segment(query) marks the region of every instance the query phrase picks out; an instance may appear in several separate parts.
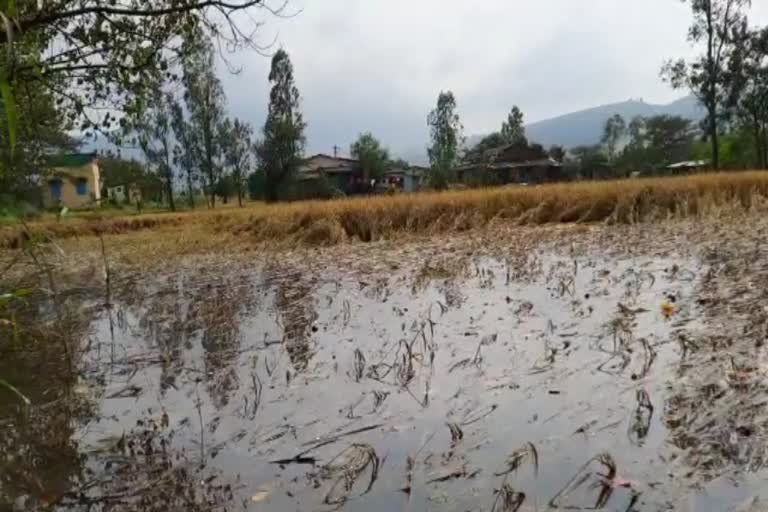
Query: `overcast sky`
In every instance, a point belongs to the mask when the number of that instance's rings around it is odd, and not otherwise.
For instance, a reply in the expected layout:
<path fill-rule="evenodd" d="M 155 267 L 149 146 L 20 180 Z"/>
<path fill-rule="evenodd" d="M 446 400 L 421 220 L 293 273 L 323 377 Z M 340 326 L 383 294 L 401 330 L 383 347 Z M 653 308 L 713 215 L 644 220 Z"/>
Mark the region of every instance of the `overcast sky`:
<path fill-rule="evenodd" d="M 331 152 L 336 144 L 347 154 L 350 144 L 361 131 L 371 131 L 396 153 L 411 158 L 426 146 L 428 134 L 426 118 L 441 90 L 453 90 L 467 135 L 497 130 L 513 103 L 519 105 L 530 122 L 602 104 L 640 98 L 652 103 L 667 103 L 684 95 L 659 80 L 659 67 L 669 57 L 690 56 L 694 51 L 685 40 L 690 18 L 690 5 L 676 0 L 291 0 L 288 9 L 302 12 L 289 19 L 265 18 L 260 41 L 269 43 L 273 38 L 290 53 L 303 102 L 302 107 L 308 126 L 308 153 Z M 237 76 L 221 71 L 231 115 L 249 120 L 257 128 L 263 125 L 267 107 L 269 59 L 248 50 L 229 57 L 231 62 L 242 69 Z M 757 0 L 749 16 L 753 24 L 768 24 L 768 2 Z"/>

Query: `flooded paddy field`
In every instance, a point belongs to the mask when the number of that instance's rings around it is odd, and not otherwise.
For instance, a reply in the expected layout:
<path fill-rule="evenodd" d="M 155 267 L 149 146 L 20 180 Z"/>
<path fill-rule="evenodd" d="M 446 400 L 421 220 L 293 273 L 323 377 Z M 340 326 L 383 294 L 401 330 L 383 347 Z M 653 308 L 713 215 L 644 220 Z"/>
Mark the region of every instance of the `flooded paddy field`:
<path fill-rule="evenodd" d="M 105 252 L 78 256 L 84 267 L 59 278 L 31 268 L 18 282 L 36 282 L 33 292 L 6 308 L 0 350 L 0 376 L 29 400 L 0 388 L 0 510 L 457 510 L 461 511 L 614 510 L 763 510 L 764 479 L 768 474 L 765 343 L 768 332 L 768 251 L 761 219 L 743 223 L 682 223 L 666 226 L 566 228 L 458 236 L 451 239 L 363 244 L 263 255 L 195 254 L 136 266 L 109 260 L 109 250 L 122 242 L 108 237 Z"/>

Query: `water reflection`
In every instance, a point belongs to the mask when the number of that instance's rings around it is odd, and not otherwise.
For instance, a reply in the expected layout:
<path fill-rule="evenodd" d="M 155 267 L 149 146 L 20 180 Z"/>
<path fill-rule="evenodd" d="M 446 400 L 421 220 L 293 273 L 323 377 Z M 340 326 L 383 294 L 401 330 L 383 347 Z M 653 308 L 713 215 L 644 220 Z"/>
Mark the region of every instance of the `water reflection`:
<path fill-rule="evenodd" d="M 312 350 L 310 342 L 314 322 L 317 316 L 314 307 L 314 300 L 312 296 L 313 285 L 309 278 L 298 269 L 277 265 L 272 265 L 266 271 L 266 282 L 275 290 L 275 306 L 278 312 L 283 331 L 283 343 L 296 372 L 305 371 L 312 356 Z"/>
<path fill-rule="evenodd" d="M 677 361 L 674 322 L 682 321 L 689 289 L 680 287 L 678 312 L 672 321 L 655 314 L 659 296 L 678 285 L 662 277 L 636 285 L 639 274 L 622 270 L 637 264 L 598 261 L 591 266 L 556 263 L 521 283 L 512 280 L 508 263 L 483 259 L 454 275 L 431 266 L 422 289 L 392 285 L 378 276 L 363 281 L 330 271 L 321 276 L 277 261 L 260 268 L 183 267 L 168 275 L 135 274 L 115 284 L 112 311 L 96 305 L 81 331 L 72 330 L 82 380 L 58 385 L 48 374 L 55 374 L 32 357 L 18 365 L 22 373 L 45 376 L 60 395 L 40 391 L 36 397 L 82 396 L 57 417 L 54 407 L 22 419 L 17 410 L 0 410 L 0 421 L 13 422 L 12 439 L 2 438 L 3 460 L 0 495 L 12 501 L 24 495 L 73 507 L 119 510 L 220 509 L 235 496 L 249 504 L 269 500 L 266 509 L 312 509 L 321 504 L 341 504 L 350 509 L 388 510 L 402 505 L 402 480 L 406 476 L 412 510 L 428 508 L 433 495 L 451 497 L 453 509 L 535 507 L 551 501 L 553 507 L 632 509 L 640 488 L 655 506 L 662 498 L 656 487 L 641 486 L 660 474 L 656 456 L 668 438 L 653 405 L 672 404 L 667 393 L 667 364 Z M 518 472 L 502 481 L 493 477 L 513 439 L 528 439 L 536 461 L 531 475 Z M 374 470 L 383 474 L 361 492 L 348 493 L 348 477 Z M 30 452 L 29 473 L 44 482 L 44 490 L 21 474 L 5 471 Z M 734 380 L 753 373 L 738 357 L 732 365 Z M 89 402 L 99 403 L 99 418 L 89 423 Z M 402 284 L 411 273 L 405 268 L 388 282 Z M 326 469 L 311 480 L 306 462 Z M 337 286 L 322 282 L 341 275 Z M 48 440 L 43 428 L 61 436 Z M 62 363 L 60 353 L 47 361 Z"/>
<path fill-rule="evenodd" d="M 63 309 L 58 312 L 56 323 L 51 323 L 51 307 L 47 297 L 34 297 L 31 303 L 12 311 L 4 310 L 2 317 L 13 316 L 15 324 L 0 324 L 0 377 L 14 384 L 32 403 L 28 406 L 4 388 L 0 388 L 0 498 L 0 509 L 12 508 L 12 504 L 30 509 L 56 502 L 86 475 L 83 456 L 75 436 L 77 429 L 91 422 L 95 415 L 95 406 L 89 395 L 79 393 L 78 380 L 68 363 L 80 360 L 83 351 L 79 341 L 85 337 L 89 323 L 87 312 L 80 316 Z"/>
<path fill-rule="evenodd" d="M 254 277 L 246 273 L 209 272 L 203 271 L 180 272 L 155 281 L 127 287 L 120 296 L 123 306 L 131 316 L 138 318 L 138 331 L 134 334 L 143 339 L 150 349 L 159 351 L 161 373 L 160 388 L 163 395 L 171 388 L 176 389 L 180 387 L 179 379 L 185 371 L 185 354 L 200 346 L 203 352 L 201 372 L 206 376 L 206 388 L 217 410 L 225 407 L 239 387 L 237 366 L 242 341 L 241 324 L 258 304 L 259 295 L 255 293 Z M 125 322 L 124 334 L 130 331 L 129 322 Z"/>

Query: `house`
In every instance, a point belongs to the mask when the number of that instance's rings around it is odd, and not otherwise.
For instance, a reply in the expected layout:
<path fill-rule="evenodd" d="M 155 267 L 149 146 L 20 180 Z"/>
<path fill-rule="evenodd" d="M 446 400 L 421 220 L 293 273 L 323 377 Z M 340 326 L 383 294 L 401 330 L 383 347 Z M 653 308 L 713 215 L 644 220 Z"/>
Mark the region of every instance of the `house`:
<path fill-rule="evenodd" d="M 298 170 L 297 183 L 299 188 L 298 195 L 302 197 L 324 197 L 328 195 L 321 189 L 329 187 L 333 190 L 348 195 L 367 194 L 389 190 L 401 190 L 407 192 L 412 192 L 419 189 L 428 170 L 422 167 L 412 166 L 394 167 L 387 170 L 381 179 L 371 179 L 362 168 L 358 160 L 349 158 L 328 155 L 320 153 L 312 156 L 304 160 Z"/>
<path fill-rule="evenodd" d="M 108 201 L 118 204 L 133 204 L 140 203 L 142 199 L 141 188 L 135 183 L 127 183 L 119 185 L 106 188 Z"/>
<path fill-rule="evenodd" d="M 350 195 L 370 193 L 375 184 L 365 177 L 358 160 L 328 155 L 320 153 L 306 159 L 299 168 L 298 175 L 299 182 L 316 181 L 324 178 L 332 188 L 342 192 L 346 195 Z"/>
<path fill-rule="evenodd" d="M 101 189 L 100 170 L 96 153 L 89 154 L 71 154 L 53 155 L 48 158 L 47 165 L 48 169 L 43 180 L 43 200 L 45 207 L 58 207 L 79 208 L 98 205 L 101 199 Z"/>
<path fill-rule="evenodd" d="M 513 183 L 526 184 L 535 184 L 549 182 L 560 181 L 564 179 L 562 164 L 549 157 L 540 146 L 524 144 L 511 144 L 486 151 L 478 162 L 467 163 L 456 168 L 457 181 L 472 185 L 500 185 Z"/>
<path fill-rule="evenodd" d="M 399 190 L 408 193 L 416 191 L 423 185 L 429 170 L 423 167 L 414 166 L 410 166 L 406 168 L 393 168 L 385 171 L 383 180 L 389 189 Z"/>
<path fill-rule="evenodd" d="M 703 160 L 696 160 L 694 161 L 686 161 L 674 163 L 666 167 L 667 170 L 675 174 L 679 173 L 683 173 L 696 172 L 704 170 L 710 165 L 709 161 Z"/>

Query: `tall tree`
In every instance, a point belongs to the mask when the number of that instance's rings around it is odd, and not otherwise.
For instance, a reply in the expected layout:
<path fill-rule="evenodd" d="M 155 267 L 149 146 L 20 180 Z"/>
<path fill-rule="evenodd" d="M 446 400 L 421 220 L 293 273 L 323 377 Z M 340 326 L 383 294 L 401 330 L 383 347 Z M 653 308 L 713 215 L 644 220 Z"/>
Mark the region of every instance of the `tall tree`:
<path fill-rule="evenodd" d="M 174 165 L 183 173 L 186 186 L 186 192 L 188 204 L 190 208 L 194 209 L 195 205 L 194 198 L 195 183 L 197 182 L 198 171 L 196 165 L 196 154 L 193 145 L 195 141 L 188 121 L 185 116 L 184 110 L 182 106 L 178 101 L 174 101 L 171 106 L 171 120 L 176 142 L 173 149 L 174 160 Z"/>
<path fill-rule="evenodd" d="M 427 121 L 430 128 L 431 145 L 428 149 L 428 154 L 431 166 L 430 180 L 433 187 L 440 189 L 446 188 L 451 180 L 452 174 L 459 157 L 459 152 L 463 142 L 463 128 L 457 110 L 456 99 L 451 91 L 439 93 L 436 108 L 430 112 Z"/>
<path fill-rule="evenodd" d="M 635 116 L 630 122 L 628 126 L 629 146 L 636 146 L 640 147 L 643 143 L 643 139 L 646 127 L 646 118 L 642 116 Z"/>
<path fill-rule="evenodd" d="M 688 88 L 701 102 L 707 110 L 706 127 L 711 146 L 713 168 L 718 169 L 720 164 L 719 145 L 719 126 L 725 114 L 724 105 L 729 95 L 729 90 L 732 86 L 733 75 L 727 71 L 731 66 L 731 59 L 736 54 L 746 32 L 747 21 L 744 10 L 751 5 L 751 0 L 682 0 L 690 2 L 693 18 L 693 22 L 688 32 L 688 39 L 692 44 L 703 46 L 703 53 L 688 63 L 683 59 L 666 63 L 662 69 L 662 75 L 675 88 Z"/>
<path fill-rule="evenodd" d="M 613 162 L 616 157 L 618 145 L 625 136 L 627 127 L 625 121 L 621 115 L 615 114 L 608 119 L 605 124 L 601 141 L 604 145 L 609 162 Z"/>
<path fill-rule="evenodd" d="M 163 192 L 171 210 L 175 211 L 174 191 L 173 158 L 174 136 L 172 128 L 172 113 L 173 97 L 162 90 L 162 81 L 155 80 L 153 84 L 155 88 L 154 93 L 134 103 L 132 108 L 128 108 L 128 115 L 123 120 L 123 129 L 127 136 L 132 134 L 136 137 L 138 144 L 144 155 L 148 164 L 154 171 L 163 184 Z"/>
<path fill-rule="evenodd" d="M 222 140 L 225 163 L 230 172 L 230 183 L 238 199 L 239 206 L 243 206 L 243 198 L 247 185 L 247 178 L 251 172 L 253 149 L 252 135 L 253 129 L 249 123 L 236 119 L 232 122 L 228 118 L 222 126 Z"/>
<path fill-rule="evenodd" d="M 527 144 L 527 140 L 524 125 L 524 115 L 518 106 L 513 106 L 506 121 L 502 125 L 500 133 L 504 141 L 508 144 Z"/>
<path fill-rule="evenodd" d="M 256 153 L 260 167 L 264 174 L 265 186 L 265 197 L 267 201 L 276 201 L 281 193 L 294 177 L 300 164 L 305 143 L 304 131 L 306 126 L 300 111 L 300 94 L 294 80 L 293 67 L 288 53 L 281 48 L 275 54 L 272 59 L 269 81 L 272 85 L 267 118 L 262 131 L 262 139 L 256 144 Z"/>
<path fill-rule="evenodd" d="M 733 71 L 738 74 L 739 80 L 737 84 L 733 89 L 733 97 L 732 102 L 741 125 L 752 133 L 755 155 L 755 163 L 760 168 L 768 168 L 768 27 L 751 33 L 742 48 L 742 54 L 738 61 L 738 65 Z"/>
<path fill-rule="evenodd" d="M 187 40 L 188 55 L 183 64 L 186 108 L 189 113 L 189 133 L 194 167 L 198 170 L 204 183 L 204 190 L 208 197 L 210 207 L 215 208 L 215 197 L 214 189 L 222 174 L 222 148 L 220 134 L 220 127 L 224 119 L 225 96 L 220 82 L 215 73 L 215 62 L 213 48 L 208 40 Z"/>
<path fill-rule="evenodd" d="M 389 159 L 389 151 L 381 145 L 380 141 L 373 136 L 370 132 L 365 132 L 360 134 L 357 140 L 351 145 L 350 152 L 353 158 L 358 160 L 363 171 L 366 181 L 373 179 L 380 179 L 386 169 Z"/>

